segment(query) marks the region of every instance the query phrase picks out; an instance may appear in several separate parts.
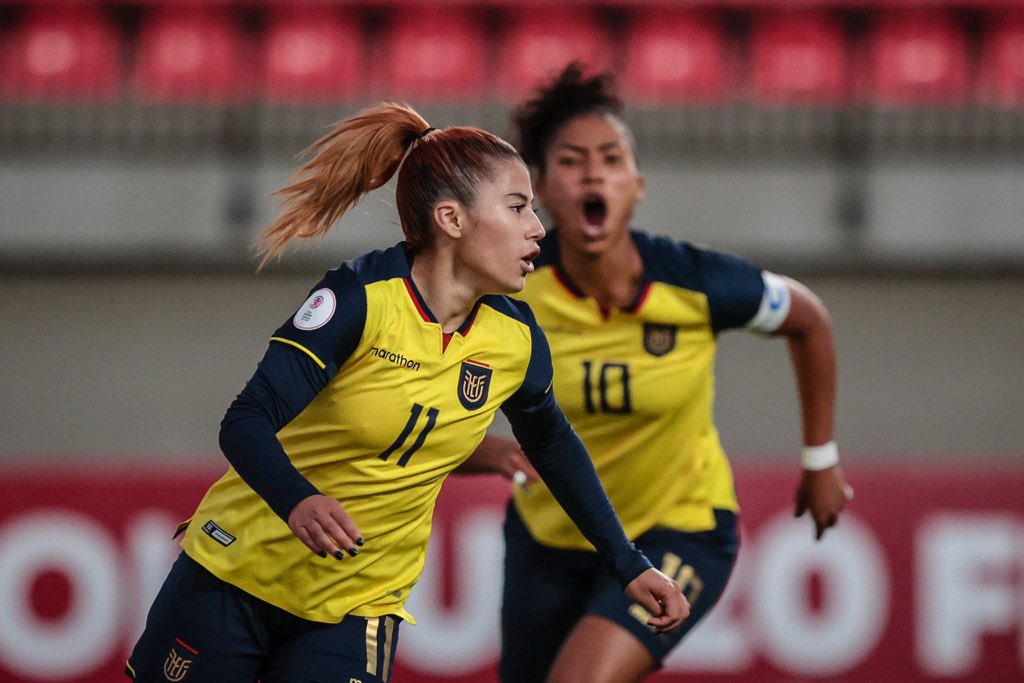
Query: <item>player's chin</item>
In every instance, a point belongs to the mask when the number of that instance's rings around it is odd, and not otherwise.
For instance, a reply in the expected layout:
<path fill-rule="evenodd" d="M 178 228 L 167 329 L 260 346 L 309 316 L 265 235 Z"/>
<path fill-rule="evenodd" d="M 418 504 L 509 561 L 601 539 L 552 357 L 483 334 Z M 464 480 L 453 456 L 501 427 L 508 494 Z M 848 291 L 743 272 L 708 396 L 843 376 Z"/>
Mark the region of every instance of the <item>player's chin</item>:
<path fill-rule="evenodd" d="M 517 277 L 512 279 L 509 284 L 510 287 L 507 293 L 516 293 L 521 292 L 525 287 L 527 273 L 523 273 Z"/>
<path fill-rule="evenodd" d="M 524 289 L 526 282 L 526 274 L 520 272 L 516 274 L 510 274 L 496 282 L 492 290 L 494 293 L 505 294 L 514 294 L 520 292 Z"/>

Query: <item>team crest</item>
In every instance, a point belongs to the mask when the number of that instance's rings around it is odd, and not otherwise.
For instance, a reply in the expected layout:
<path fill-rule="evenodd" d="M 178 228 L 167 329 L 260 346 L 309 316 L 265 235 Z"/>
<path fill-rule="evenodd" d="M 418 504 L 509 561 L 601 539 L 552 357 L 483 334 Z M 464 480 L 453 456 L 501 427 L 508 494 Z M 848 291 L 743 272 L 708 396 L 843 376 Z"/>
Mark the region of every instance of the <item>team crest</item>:
<path fill-rule="evenodd" d="M 464 361 L 461 366 L 458 390 L 458 397 L 462 406 L 471 411 L 478 409 L 484 405 L 487 399 L 492 372 L 491 368 L 483 364 L 472 361 Z"/>
<path fill-rule="evenodd" d="M 644 329 L 643 342 L 645 350 L 654 356 L 662 356 L 667 354 L 675 348 L 676 340 L 677 327 L 673 325 L 666 325 L 650 323 L 644 323 Z"/>
<path fill-rule="evenodd" d="M 186 675 L 193 660 L 183 658 L 172 648 L 165 661 L 163 669 L 166 680 L 174 682 L 181 681 Z"/>

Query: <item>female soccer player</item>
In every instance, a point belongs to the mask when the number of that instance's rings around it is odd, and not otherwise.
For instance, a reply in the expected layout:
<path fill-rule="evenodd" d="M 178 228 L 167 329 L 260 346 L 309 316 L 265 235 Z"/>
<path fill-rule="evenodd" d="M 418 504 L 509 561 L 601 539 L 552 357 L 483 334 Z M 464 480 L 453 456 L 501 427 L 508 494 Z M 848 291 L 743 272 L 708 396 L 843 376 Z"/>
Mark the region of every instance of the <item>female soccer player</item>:
<path fill-rule="evenodd" d="M 532 190 L 527 168 L 513 146 L 484 131 L 462 126 L 435 131 L 412 109 L 384 103 L 343 121 L 311 148 L 314 155 L 285 190 L 287 211 L 260 236 L 263 262 L 280 254 L 290 239 L 323 234 L 355 202 L 398 172 L 396 204 L 406 241 L 331 269 L 274 335 L 252 378 L 229 408 L 221 426 L 220 445 L 232 467 L 208 491 L 187 526 L 180 555 L 153 604 L 144 631 L 128 662 L 127 673 L 138 681 L 301 681 L 388 682 L 401 621 L 414 621 L 403 607 L 423 567 L 434 502 L 444 479 L 478 444 L 500 406 L 535 467 L 602 555 L 630 598 L 653 615 L 648 626 L 660 632 L 677 627 L 689 610 L 676 583 L 660 572 L 626 539 L 584 449 L 553 399 L 549 349 L 528 307 L 502 295 L 521 290 L 536 257 L 543 228 L 531 208 Z"/>
<path fill-rule="evenodd" d="M 730 468 L 712 422 L 713 368 L 717 334 L 735 327 L 787 338 L 799 388 L 805 449 L 796 502 L 797 515 L 810 510 L 818 536 L 835 523 L 849 495 L 832 438 L 836 376 L 833 341 L 827 312 L 819 300 L 799 282 L 760 269 L 736 257 L 630 229 L 631 214 L 644 195 L 644 181 L 636 163 L 633 139 L 609 75 L 588 76 L 574 63 L 519 107 L 515 116 L 523 156 L 534 172 L 536 195 L 557 227 L 543 240 L 536 270 L 520 297 L 530 305 L 552 346 L 555 394 L 583 440 L 629 537 L 668 575 L 679 581 L 693 611 L 683 627 L 667 635 L 650 632 L 645 610 L 622 599 L 593 547 L 559 508 L 548 486 L 517 487 L 507 516 L 501 676 L 503 683 L 628 683 L 642 680 L 710 609 L 724 590 L 738 550 L 737 505 Z M 509 472 L 516 468 L 517 444 L 490 437 L 465 467 Z"/>

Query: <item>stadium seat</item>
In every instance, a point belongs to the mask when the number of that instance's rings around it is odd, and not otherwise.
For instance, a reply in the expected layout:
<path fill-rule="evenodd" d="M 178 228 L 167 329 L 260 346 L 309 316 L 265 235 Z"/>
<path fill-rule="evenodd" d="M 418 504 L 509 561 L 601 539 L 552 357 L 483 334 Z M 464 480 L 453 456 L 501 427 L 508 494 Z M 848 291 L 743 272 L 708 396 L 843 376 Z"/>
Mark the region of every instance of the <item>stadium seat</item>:
<path fill-rule="evenodd" d="M 751 61 L 750 69 L 752 93 L 755 100 L 762 103 L 819 105 L 836 104 L 842 101 L 847 93 L 847 50 L 842 24 L 830 14 L 814 12 L 775 12 L 759 17 L 753 26 L 750 45 Z"/>
<path fill-rule="evenodd" d="M 979 99 L 985 103 L 1005 107 L 1024 107 L 1024 12 L 1006 15 L 995 13 L 989 19 L 982 48 L 979 91 Z"/>
<path fill-rule="evenodd" d="M 361 34 L 359 24 L 348 15 L 343 19 L 334 7 L 317 6 L 302 9 L 277 10 L 269 18 L 265 33 L 264 52 L 264 96 L 268 101 L 281 103 L 326 102 L 343 100 L 359 93 L 363 71 Z"/>
<path fill-rule="evenodd" d="M 0 87 L 6 99 L 29 101 L 104 101 L 118 97 L 121 81 L 120 50 L 120 36 L 115 26 L 94 7 L 63 6 L 30 10 L 4 37 L 0 49 Z"/>
<path fill-rule="evenodd" d="M 474 12 L 455 9 L 409 8 L 393 14 L 393 19 L 383 30 L 379 63 L 383 66 L 381 82 L 377 85 L 386 97 L 404 99 L 415 102 L 428 101 L 475 101 L 481 97 L 486 71 L 486 43 L 483 23 Z"/>
<path fill-rule="evenodd" d="M 552 6 L 540 11 L 510 11 L 503 22 L 499 42 L 497 72 L 499 93 L 502 98 L 515 101 L 527 94 L 540 80 L 556 73 L 572 60 L 579 60 L 596 70 L 611 68 L 610 40 L 594 15 L 587 9 Z"/>
<path fill-rule="evenodd" d="M 139 32 L 133 82 L 137 96 L 144 101 L 171 102 L 221 102 L 234 100 L 251 91 L 247 56 L 238 25 L 227 11 L 206 6 L 172 5 L 151 9 Z"/>
<path fill-rule="evenodd" d="M 690 11 L 654 10 L 648 11 L 639 10 L 627 28 L 624 91 L 633 100 L 643 103 L 715 102 L 722 99 L 727 91 L 730 78 L 730 55 L 720 22 L 710 15 Z"/>
<path fill-rule="evenodd" d="M 919 104 L 961 104 L 967 93 L 967 52 L 965 34 L 947 13 L 933 10 L 885 13 L 880 16 L 870 38 L 867 92 L 873 101 L 883 106 Z"/>

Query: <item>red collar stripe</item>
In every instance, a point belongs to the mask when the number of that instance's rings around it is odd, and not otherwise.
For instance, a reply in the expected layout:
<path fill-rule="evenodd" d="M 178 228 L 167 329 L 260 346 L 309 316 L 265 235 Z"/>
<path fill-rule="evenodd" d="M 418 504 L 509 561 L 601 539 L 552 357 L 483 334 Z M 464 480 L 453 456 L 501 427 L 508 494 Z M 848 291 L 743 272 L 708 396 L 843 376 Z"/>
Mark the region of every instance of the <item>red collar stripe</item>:
<path fill-rule="evenodd" d="M 425 308 L 412 284 L 411 280 L 407 278 L 403 278 L 403 282 L 412 300 L 422 319 L 426 322 L 435 322 Z"/>

